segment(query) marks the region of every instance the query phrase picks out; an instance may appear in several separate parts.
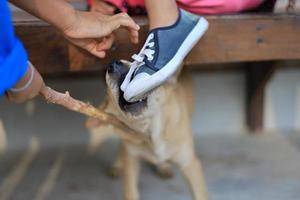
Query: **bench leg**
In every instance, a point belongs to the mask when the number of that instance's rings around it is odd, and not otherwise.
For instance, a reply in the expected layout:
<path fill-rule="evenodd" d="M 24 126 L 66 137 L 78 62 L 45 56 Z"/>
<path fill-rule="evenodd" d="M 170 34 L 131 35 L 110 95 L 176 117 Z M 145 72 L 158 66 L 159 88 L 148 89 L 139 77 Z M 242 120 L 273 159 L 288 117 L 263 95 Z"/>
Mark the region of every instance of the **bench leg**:
<path fill-rule="evenodd" d="M 247 122 L 249 130 L 253 132 L 258 132 L 262 130 L 263 126 L 264 99 L 265 89 L 268 82 L 274 73 L 275 69 L 275 65 L 274 62 L 257 62 L 253 63 L 248 63 L 245 69 L 246 75 L 246 94 Z"/>

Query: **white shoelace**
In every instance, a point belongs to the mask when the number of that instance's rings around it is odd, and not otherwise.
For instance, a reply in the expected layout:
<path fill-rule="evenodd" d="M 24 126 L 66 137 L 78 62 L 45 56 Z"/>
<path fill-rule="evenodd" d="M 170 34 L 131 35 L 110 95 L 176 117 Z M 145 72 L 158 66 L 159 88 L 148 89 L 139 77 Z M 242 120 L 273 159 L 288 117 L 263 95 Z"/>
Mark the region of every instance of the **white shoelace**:
<path fill-rule="evenodd" d="M 132 57 L 133 61 L 131 64 L 129 71 L 126 76 L 120 88 L 121 88 L 122 91 L 124 91 L 128 85 L 134 72 L 141 66 L 145 64 L 144 61 L 145 55 L 149 61 L 152 61 L 154 58 L 155 51 L 148 48 L 152 48 L 154 46 L 154 42 L 149 42 L 154 38 L 154 34 L 152 32 L 148 37 L 143 47 L 139 53 L 140 54 L 134 54 Z"/>

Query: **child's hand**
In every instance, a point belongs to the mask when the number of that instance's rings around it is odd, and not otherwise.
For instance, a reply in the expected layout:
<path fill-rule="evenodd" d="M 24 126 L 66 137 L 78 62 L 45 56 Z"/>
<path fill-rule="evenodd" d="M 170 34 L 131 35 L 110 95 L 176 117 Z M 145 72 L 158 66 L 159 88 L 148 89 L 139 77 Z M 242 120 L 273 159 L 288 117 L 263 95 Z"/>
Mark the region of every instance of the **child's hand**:
<path fill-rule="evenodd" d="M 102 0 L 94 0 L 91 6 L 91 7 L 90 11 L 95 12 L 99 12 L 106 15 L 113 15 L 115 13 L 116 9 L 116 7 L 113 7 L 115 6 L 109 4 Z"/>
<path fill-rule="evenodd" d="M 7 96 L 9 100 L 17 103 L 21 103 L 31 99 L 37 96 L 44 85 L 45 85 L 43 79 L 37 70 L 32 66 L 33 67 L 28 67 L 28 69 L 26 73 L 20 81 L 10 90 L 6 92 L 6 96 Z M 25 85 L 29 84 L 28 87 Z M 22 91 L 17 91 L 17 90 L 21 90 Z M 32 81 L 29 80 L 33 79 L 32 80 Z"/>
<path fill-rule="evenodd" d="M 138 43 L 138 33 L 139 27 L 126 13 L 122 13 L 111 16 L 102 14 L 98 12 L 84 12 L 75 10 L 69 2 L 64 0 L 45 0 L 41 1 L 35 0 L 11 0 L 9 1 L 21 8 L 51 24 L 61 31 L 68 40 L 80 47 L 101 58 L 105 57 L 106 51 L 108 49 L 112 46 L 113 38 L 111 35 L 115 30 L 121 27 L 127 28 L 132 42 L 134 43 Z M 105 10 L 110 10 L 107 6 Z"/>
<path fill-rule="evenodd" d="M 91 6 L 90 11 L 93 12 L 98 12 L 105 15 L 114 15 L 116 10 L 116 7 L 113 6 L 102 0 L 94 0 Z M 113 45 L 115 37 L 113 33 L 108 36 L 102 39 L 102 45 L 97 49 L 101 51 L 102 49 L 104 50 L 106 49 L 102 47 L 107 47 L 107 49 L 111 48 L 112 44 Z"/>
<path fill-rule="evenodd" d="M 78 46 L 85 49 L 97 57 L 104 58 L 108 49 L 112 46 L 114 39 L 112 32 L 119 28 L 123 27 L 127 29 L 130 35 L 130 38 L 133 43 L 138 43 L 138 33 L 139 27 L 126 13 L 122 13 L 111 16 L 102 14 L 98 12 L 88 12 L 76 11 L 76 13 L 72 24 L 63 30 L 63 32 L 66 38 L 73 43 Z"/>

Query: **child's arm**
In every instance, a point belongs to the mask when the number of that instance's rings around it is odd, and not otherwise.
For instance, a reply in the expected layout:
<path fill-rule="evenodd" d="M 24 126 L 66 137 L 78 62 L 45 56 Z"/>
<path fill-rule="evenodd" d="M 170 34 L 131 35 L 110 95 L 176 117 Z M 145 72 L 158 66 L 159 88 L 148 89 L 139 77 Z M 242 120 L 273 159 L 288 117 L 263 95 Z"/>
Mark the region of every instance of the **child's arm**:
<path fill-rule="evenodd" d="M 6 91 L 10 100 L 17 102 L 22 102 L 32 98 L 38 94 L 40 89 L 43 85 L 43 81 L 41 77 L 38 72 L 32 73 L 34 68 L 28 67 L 29 64 L 27 54 L 22 44 L 15 35 L 11 20 L 10 13 L 8 6 L 6 1 L 0 1 L 0 18 L 1 22 L 0 41 L 0 96 L 2 96 Z"/>
<path fill-rule="evenodd" d="M 75 11 L 69 3 L 64 0 L 10 0 L 10 2 L 19 7 L 25 10 L 35 16 L 42 19 L 50 24 L 51 24 L 61 30 L 67 29 L 70 24 L 74 23 L 75 17 Z"/>
<path fill-rule="evenodd" d="M 98 13 L 85 12 L 81 11 L 76 11 L 66 0 L 11 0 L 12 3 L 53 25 L 61 31 L 68 40 L 81 47 L 93 54 L 99 57 L 105 57 L 105 51 L 110 48 L 111 44 L 110 38 L 98 41 L 101 39 L 111 34 L 115 30 L 121 27 L 127 28 L 130 33 L 130 36 L 133 43 L 138 43 L 138 33 L 139 27 L 126 13 L 121 13 L 113 16 L 109 16 Z"/>

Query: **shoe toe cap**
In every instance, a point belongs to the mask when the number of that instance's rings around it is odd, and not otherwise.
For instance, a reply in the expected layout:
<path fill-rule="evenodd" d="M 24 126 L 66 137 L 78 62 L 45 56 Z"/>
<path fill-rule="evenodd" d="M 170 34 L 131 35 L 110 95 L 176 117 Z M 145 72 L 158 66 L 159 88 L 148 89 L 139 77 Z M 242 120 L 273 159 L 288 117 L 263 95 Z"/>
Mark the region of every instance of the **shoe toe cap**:
<path fill-rule="evenodd" d="M 149 78 L 151 76 L 146 73 L 139 73 L 141 74 L 137 74 L 130 83 L 129 83 L 124 92 L 124 99 L 129 102 L 140 100 L 143 94 L 147 92 L 147 81 Z"/>

